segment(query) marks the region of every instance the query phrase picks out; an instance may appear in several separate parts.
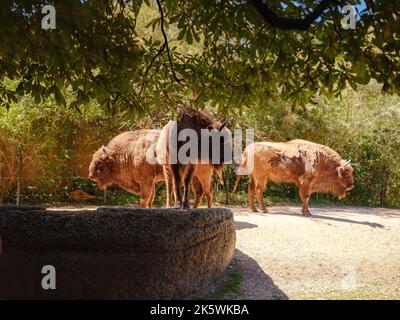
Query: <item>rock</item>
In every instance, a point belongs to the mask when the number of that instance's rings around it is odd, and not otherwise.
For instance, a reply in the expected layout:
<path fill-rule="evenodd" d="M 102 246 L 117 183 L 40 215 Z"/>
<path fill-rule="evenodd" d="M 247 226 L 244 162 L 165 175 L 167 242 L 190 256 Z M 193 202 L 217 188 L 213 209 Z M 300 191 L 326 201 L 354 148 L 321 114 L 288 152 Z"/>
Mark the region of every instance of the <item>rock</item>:
<path fill-rule="evenodd" d="M 2 252 L 0 256 L 0 299 L 26 298 L 45 299 L 165 299 L 182 298 L 207 286 L 221 276 L 231 261 L 234 253 L 235 245 L 235 227 L 231 211 L 227 209 L 195 209 L 187 211 L 168 209 L 99 208 L 95 210 L 65 211 L 48 211 L 40 207 L 24 207 L 0 206 L 0 237 L 2 241 Z M 45 275 L 41 272 L 43 265 L 53 265 L 56 271 L 56 290 L 44 290 L 41 285 L 42 279 Z"/>
<path fill-rule="evenodd" d="M 70 192 L 69 191 L 68 198 L 72 199 L 76 201 L 85 201 L 90 200 L 96 198 L 95 196 L 91 195 L 84 191 L 80 189 L 75 190 Z"/>

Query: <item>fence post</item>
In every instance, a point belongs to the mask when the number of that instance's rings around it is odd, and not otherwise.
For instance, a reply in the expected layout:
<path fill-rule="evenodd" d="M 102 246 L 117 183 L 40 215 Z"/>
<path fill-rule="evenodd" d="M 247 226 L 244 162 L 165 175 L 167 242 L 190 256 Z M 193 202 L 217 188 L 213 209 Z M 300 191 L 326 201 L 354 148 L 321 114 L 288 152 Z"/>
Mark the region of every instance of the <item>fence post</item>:
<path fill-rule="evenodd" d="M 230 199 L 229 200 L 229 195 L 230 189 L 229 191 L 230 183 L 230 169 L 226 170 L 225 181 L 225 204 L 228 205 L 229 205 Z"/>
<path fill-rule="evenodd" d="M 380 203 L 381 207 L 384 207 L 386 200 L 386 189 L 387 187 L 383 185 L 381 186 L 380 199 Z"/>
<path fill-rule="evenodd" d="M 23 154 L 22 149 L 20 146 L 18 149 L 18 162 L 17 179 L 17 183 L 16 200 L 16 204 L 17 206 L 20 205 L 21 187 L 21 183 L 23 171 Z"/>
<path fill-rule="evenodd" d="M 107 199 L 107 190 L 105 190 L 107 189 L 103 190 L 103 204 L 106 205 Z"/>

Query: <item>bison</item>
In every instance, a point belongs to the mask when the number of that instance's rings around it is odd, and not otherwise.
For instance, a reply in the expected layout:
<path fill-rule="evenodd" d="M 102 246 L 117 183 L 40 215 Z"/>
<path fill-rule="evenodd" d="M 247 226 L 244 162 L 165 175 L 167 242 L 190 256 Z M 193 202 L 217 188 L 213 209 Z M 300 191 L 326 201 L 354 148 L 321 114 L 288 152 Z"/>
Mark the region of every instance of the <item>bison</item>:
<path fill-rule="evenodd" d="M 100 189 L 105 190 L 109 185 L 116 184 L 127 191 L 140 196 L 140 205 L 145 208 L 150 208 L 155 196 L 155 183 L 164 180 L 164 176 L 162 167 L 153 163 L 147 159 L 146 154 L 151 146 L 155 145 L 159 137 L 159 131 L 155 130 L 137 130 L 122 133 L 113 138 L 107 145 L 102 147 L 94 153 L 89 169 L 89 179 L 96 181 Z"/>
<path fill-rule="evenodd" d="M 231 132 L 226 127 L 226 120 L 224 119 L 217 121 L 212 120 L 208 115 L 198 110 L 184 107 L 179 112 L 178 121 L 171 121 L 162 129 L 160 137 L 157 144 L 156 150 L 158 162 L 164 165 L 165 171 L 172 177 L 174 193 L 176 200 L 176 208 L 183 209 L 189 209 L 189 187 L 192 181 L 193 174 L 198 163 L 212 165 L 220 170 L 223 162 L 226 155 L 230 153 L 231 143 Z M 183 185 L 184 189 L 184 193 L 183 202 L 181 191 Z M 202 143 L 208 138 L 208 146 Z M 188 145 L 194 146 L 194 148 L 187 148 Z M 213 139 L 217 136 L 217 140 Z"/>
<path fill-rule="evenodd" d="M 350 161 L 343 160 L 337 152 L 326 146 L 303 140 L 298 139 L 282 143 L 268 142 L 264 142 L 254 143 L 247 146 L 242 155 L 242 162 L 238 171 L 246 169 L 249 173 L 248 195 L 250 208 L 255 212 L 257 211 L 254 204 L 254 193 L 257 193 L 258 206 L 264 212 L 268 212 L 263 202 L 263 192 L 268 181 L 276 183 L 292 183 L 298 186 L 299 190 L 299 194 L 302 202 L 302 215 L 306 216 L 310 215 L 308 205 L 311 194 L 315 192 L 328 192 L 336 195 L 341 199 L 345 197 L 347 192 L 354 187 L 353 171 Z M 233 191 L 236 191 L 241 175 L 238 174 Z"/>
<path fill-rule="evenodd" d="M 164 176 L 163 166 L 157 163 L 154 152 L 156 144 L 160 135 L 159 130 L 149 130 L 148 129 L 124 132 L 113 138 L 107 145 L 100 148 L 94 153 L 89 169 L 89 178 L 97 183 L 100 189 L 104 190 L 110 185 L 115 184 L 129 192 L 140 196 L 140 205 L 145 208 L 151 207 L 155 196 L 155 183 L 163 181 L 167 178 L 167 187 L 172 184 L 172 180 L 168 179 L 168 175 Z M 196 169 L 194 176 L 193 191 L 195 195 L 195 204 L 199 204 L 204 194 L 207 196 L 208 206 L 212 207 L 212 197 L 211 182 L 213 171 L 212 165 L 204 164 Z M 172 202 L 172 188 L 170 186 L 167 194 L 167 206 L 171 208 Z M 221 177 L 221 172 L 217 170 L 217 174 Z"/>

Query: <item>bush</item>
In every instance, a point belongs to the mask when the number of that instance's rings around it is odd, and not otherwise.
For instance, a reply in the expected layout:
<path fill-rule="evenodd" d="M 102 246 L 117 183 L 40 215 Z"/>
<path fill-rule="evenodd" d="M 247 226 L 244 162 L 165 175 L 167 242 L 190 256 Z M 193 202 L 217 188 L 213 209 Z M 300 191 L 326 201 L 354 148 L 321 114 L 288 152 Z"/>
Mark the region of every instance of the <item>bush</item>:
<path fill-rule="evenodd" d="M 400 207 L 400 127 L 399 96 L 383 96 L 377 83 L 372 83 L 355 92 L 350 90 L 344 91 L 342 99 L 336 98 L 318 97 L 304 109 L 297 109 L 278 99 L 263 102 L 260 106 L 252 102 L 242 108 L 242 113 L 229 118 L 229 128 L 255 128 L 256 141 L 285 141 L 289 139 L 300 138 L 328 145 L 339 152 L 343 158 L 352 160 L 354 167 L 355 187 L 349 194 L 344 203 L 373 206 Z M 107 143 L 112 137 L 125 130 L 140 128 L 158 128 L 170 118 L 169 114 L 161 112 L 150 117 L 135 118 L 125 113 L 110 115 L 96 103 L 90 102 L 77 109 L 70 110 L 59 106 L 51 99 L 37 104 L 30 97 L 24 96 L 8 110 L 0 108 L 0 200 L 7 202 L 15 202 L 16 180 L 18 169 L 18 151 L 23 153 L 22 188 L 22 202 L 27 203 L 51 203 L 55 202 L 74 203 L 68 196 L 69 191 L 81 189 L 97 197 L 85 203 L 96 204 L 103 204 L 103 194 L 95 185 L 87 179 L 88 169 L 92 154 L 102 145 Z M 269 183 L 266 192 L 267 200 L 273 203 L 299 200 L 296 186 L 285 184 L 280 185 Z M 107 193 L 107 205 L 125 205 L 138 202 L 138 197 L 117 188 L 112 188 Z M 229 196 L 231 204 L 247 204 L 247 178 L 240 181 L 238 194 Z M 226 203 L 226 190 L 214 181 L 214 198 L 216 202 Z M 158 184 L 155 205 L 164 205 L 166 196 L 165 185 Z M 226 165 L 224 172 L 232 190 L 235 180 L 234 165 Z M 314 195 L 312 201 L 327 202 L 338 201 L 330 195 Z"/>

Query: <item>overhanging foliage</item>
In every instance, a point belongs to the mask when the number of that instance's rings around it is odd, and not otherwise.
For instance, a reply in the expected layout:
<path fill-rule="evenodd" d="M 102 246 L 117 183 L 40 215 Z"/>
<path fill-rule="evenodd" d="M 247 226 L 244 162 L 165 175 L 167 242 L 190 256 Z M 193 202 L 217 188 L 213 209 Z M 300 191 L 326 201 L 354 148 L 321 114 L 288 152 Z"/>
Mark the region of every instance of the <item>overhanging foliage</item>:
<path fill-rule="evenodd" d="M 0 103 L 7 107 L 21 95 L 31 93 L 37 102 L 53 94 L 59 104 L 79 109 L 90 99 L 96 99 L 103 107 L 113 111 L 151 112 L 161 107 L 173 109 L 178 101 L 187 100 L 196 106 L 213 105 L 221 112 L 229 113 L 245 106 L 252 106 L 272 96 L 288 99 L 294 104 L 305 105 L 314 94 L 338 95 L 348 84 L 354 88 L 359 84 L 367 84 L 372 77 L 383 84 L 383 92 L 400 93 L 400 5 L 398 1 L 382 0 L 368 0 L 363 8 L 360 0 L 345 1 L 364 9 L 359 12 L 355 30 L 344 30 L 341 25 L 343 1 L 304 1 L 220 0 L 206 1 L 202 0 L 124 1 L 102 0 L 80 1 L 52 1 L 57 13 L 55 30 L 41 30 L 42 6 L 49 2 L 42 0 L 19 1 L 3 0 L 0 5 Z M 67 103 L 63 94 L 67 90 L 72 91 L 76 97 Z M 145 15 L 148 23 L 144 26 L 138 24 L 141 15 Z"/>

